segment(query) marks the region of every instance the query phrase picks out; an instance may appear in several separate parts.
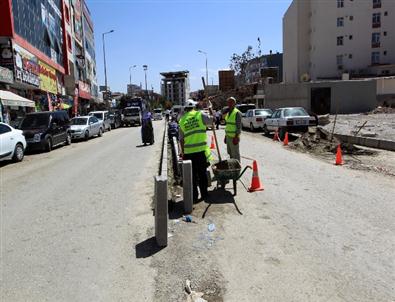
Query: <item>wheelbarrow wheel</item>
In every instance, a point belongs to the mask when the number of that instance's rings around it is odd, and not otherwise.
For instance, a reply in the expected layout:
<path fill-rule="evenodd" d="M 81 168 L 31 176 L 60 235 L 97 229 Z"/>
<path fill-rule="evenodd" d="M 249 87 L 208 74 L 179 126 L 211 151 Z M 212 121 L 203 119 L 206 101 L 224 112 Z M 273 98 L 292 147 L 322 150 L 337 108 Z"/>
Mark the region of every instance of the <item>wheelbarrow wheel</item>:
<path fill-rule="evenodd" d="M 234 192 L 233 196 L 236 196 L 237 194 L 237 180 L 235 179 L 233 179 L 233 186 Z"/>

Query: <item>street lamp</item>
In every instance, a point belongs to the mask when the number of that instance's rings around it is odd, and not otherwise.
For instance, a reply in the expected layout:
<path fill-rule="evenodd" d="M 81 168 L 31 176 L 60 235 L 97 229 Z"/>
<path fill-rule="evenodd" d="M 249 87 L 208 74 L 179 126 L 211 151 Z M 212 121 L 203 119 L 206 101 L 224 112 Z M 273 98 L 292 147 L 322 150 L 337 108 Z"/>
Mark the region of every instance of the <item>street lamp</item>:
<path fill-rule="evenodd" d="M 147 65 L 143 65 L 143 67 L 145 74 L 145 90 L 147 95 L 148 95 L 147 82 L 147 70 L 148 66 Z"/>
<path fill-rule="evenodd" d="M 131 96 L 133 96 L 133 92 L 132 79 L 131 70 L 136 67 L 137 67 L 137 65 L 133 65 L 129 67 L 130 79 L 129 77 L 130 88 L 130 92 Z"/>
<path fill-rule="evenodd" d="M 108 34 L 115 32 L 113 31 L 115 30 L 111 30 L 102 34 L 103 51 L 104 62 L 104 66 L 105 82 L 105 86 L 106 92 L 108 91 L 107 84 L 107 75 L 106 62 L 105 45 L 105 35 Z"/>
<path fill-rule="evenodd" d="M 204 54 L 206 58 L 206 85 L 210 84 L 208 82 L 208 64 L 207 60 L 208 62 L 207 56 L 207 52 L 201 51 L 203 50 L 198 50 L 198 52 Z"/>

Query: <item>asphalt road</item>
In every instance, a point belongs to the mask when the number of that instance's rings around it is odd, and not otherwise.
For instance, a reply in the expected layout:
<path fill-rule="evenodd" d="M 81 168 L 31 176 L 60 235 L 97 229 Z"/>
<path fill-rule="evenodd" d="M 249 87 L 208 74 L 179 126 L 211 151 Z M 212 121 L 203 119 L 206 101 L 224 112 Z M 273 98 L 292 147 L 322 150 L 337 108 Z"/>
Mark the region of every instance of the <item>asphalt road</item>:
<path fill-rule="evenodd" d="M 130 301 L 137 291 L 151 301 L 154 271 L 140 266 L 135 260 L 135 243 L 147 238 L 146 230 L 154 223 L 150 209 L 153 187 L 153 175 L 157 172 L 163 121 L 155 123 L 156 145 L 144 147 L 135 147 L 141 144 L 140 128 L 120 128 L 104 134 L 102 138 L 96 138 L 56 149 L 51 152 L 25 156 L 23 163 L 3 165 L 0 169 L 1 213 L 1 301 Z"/>

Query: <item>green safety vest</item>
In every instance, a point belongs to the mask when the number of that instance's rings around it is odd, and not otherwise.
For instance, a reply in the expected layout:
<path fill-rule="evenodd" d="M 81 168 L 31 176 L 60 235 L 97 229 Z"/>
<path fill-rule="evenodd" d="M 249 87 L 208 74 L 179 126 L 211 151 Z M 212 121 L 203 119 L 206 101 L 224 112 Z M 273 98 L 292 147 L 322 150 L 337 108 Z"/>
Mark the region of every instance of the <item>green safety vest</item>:
<path fill-rule="evenodd" d="M 179 123 L 180 127 L 183 132 L 184 136 L 184 154 L 188 154 L 202 152 L 206 153 L 207 147 L 207 143 L 206 126 L 203 121 L 201 112 L 193 110 L 192 111 L 185 113 L 181 119 Z"/>
<path fill-rule="evenodd" d="M 212 155 L 210 147 L 207 144 L 205 152 L 207 162 L 210 163 L 210 161 L 214 160 L 213 156 Z"/>
<path fill-rule="evenodd" d="M 241 112 L 236 108 L 235 107 L 229 116 L 229 114 L 228 112 L 225 116 L 226 126 L 225 130 L 226 136 L 230 138 L 234 138 L 236 135 L 236 129 L 237 131 L 236 124 L 236 116 L 238 112 Z"/>

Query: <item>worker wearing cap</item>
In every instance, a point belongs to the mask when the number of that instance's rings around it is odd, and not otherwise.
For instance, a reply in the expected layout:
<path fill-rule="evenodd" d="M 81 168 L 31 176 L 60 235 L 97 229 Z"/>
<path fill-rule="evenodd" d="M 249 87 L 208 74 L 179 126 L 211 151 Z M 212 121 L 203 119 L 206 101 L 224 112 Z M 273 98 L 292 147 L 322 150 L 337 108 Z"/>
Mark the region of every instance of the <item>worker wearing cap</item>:
<path fill-rule="evenodd" d="M 201 199 L 205 199 L 208 194 L 208 180 L 206 171 L 207 169 L 208 153 L 207 136 L 206 132 L 207 126 L 212 125 L 212 118 L 203 112 L 195 110 L 192 104 L 186 106 L 184 115 L 181 118 L 179 122 L 180 128 L 180 140 L 182 156 L 184 160 L 192 160 L 193 199 L 194 201 L 198 201 L 198 186 L 200 191 Z"/>
<path fill-rule="evenodd" d="M 230 157 L 231 158 L 236 159 L 240 162 L 240 155 L 239 146 L 241 130 L 241 121 L 242 115 L 240 111 L 235 107 L 236 103 L 236 99 L 233 97 L 227 98 L 227 103 L 229 110 L 225 117 L 226 124 L 225 133 L 225 138 L 224 142 L 226 143 L 227 147 L 227 151 Z"/>

